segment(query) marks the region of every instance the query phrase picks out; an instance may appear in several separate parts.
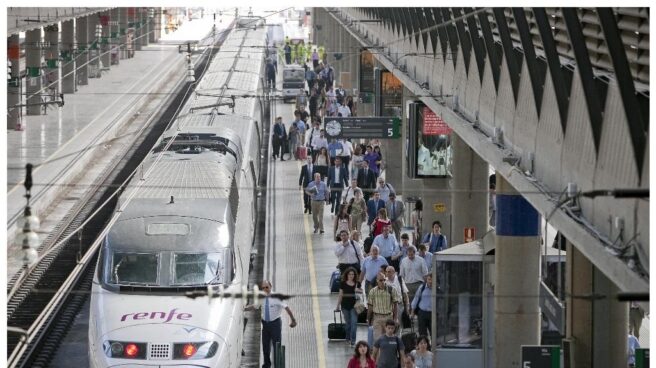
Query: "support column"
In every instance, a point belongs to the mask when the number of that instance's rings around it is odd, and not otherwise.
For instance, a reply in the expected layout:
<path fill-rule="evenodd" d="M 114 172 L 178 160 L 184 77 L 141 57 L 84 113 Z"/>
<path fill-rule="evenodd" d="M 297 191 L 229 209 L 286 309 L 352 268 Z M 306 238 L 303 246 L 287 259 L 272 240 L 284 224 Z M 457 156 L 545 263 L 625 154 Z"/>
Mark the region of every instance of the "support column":
<path fill-rule="evenodd" d="M 102 27 L 102 32 L 100 44 L 101 56 L 100 60 L 104 69 L 109 69 L 111 64 L 111 47 L 110 42 L 111 30 L 110 23 L 113 19 L 111 17 L 110 11 L 105 11 L 100 14 L 100 23 Z"/>
<path fill-rule="evenodd" d="M 75 69 L 75 61 L 74 57 L 75 44 L 74 21 L 71 19 L 61 23 L 61 35 L 62 39 L 61 52 L 62 68 L 61 66 L 62 80 L 61 85 L 63 93 L 74 93 L 76 88 L 75 83 L 76 72 Z"/>
<path fill-rule="evenodd" d="M 110 65 L 118 65 L 120 58 L 120 18 L 121 12 L 120 8 L 115 8 L 110 10 L 109 33 L 110 59 Z"/>
<path fill-rule="evenodd" d="M 161 11 L 161 9 L 159 8 L 148 8 L 148 15 L 149 33 L 148 42 L 153 43 L 157 42 L 157 29 L 159 28 L 157 23 L 158 15 Z"/>
<path fill-rule="evenodd" d="M 88 28 L 89 58 L 89 63 L 88 74 L 89 78 L 101 78 L 100 66 L 101 68 L 100 57 L 100 48 L 101 34 L 98 34 L 98 26 L 100 26 L 99 18 L 99 14 L 93 14 L 88 17 Z"/>
<path fill-rule="evenodd" d="M 473 227 L 475 234 L 474 238 L 481 238 L 486 232 L 488 228 L 488 164 L 477 154 L 456 134 L 452 133 L 453 164 L 452 168 L 453 178 L 452 183 L 453 187 L 452 198 L 453 231 L 450 244 L 455 245 L 465 243 L 464 229 Z"/>
<path fill-rule="evenodd" d="M 119 49 L 120 47 L 119 54 L 119 59 L 127 59 L 127 37 L 128 21 L 129 23 L 128 16 L 128 8 L 124 7 L 118 8 L 119 16 Z"/>
<path fill-rule="evenodd" d="M 132 21 L 134 25 L 135 30 L 135 34 L 134 41 L 135 51 L 142 51 L 143 39 L 142 37 L 143 33 L 141 14 L 141 8 L 137 7 L 133 7 L 133 16 Z"/>
<path fill-rule="evenodd" d="M 140 8 L 140 12 L 142 15 L 142 21 L 143 27 L 142 25 L 143 30 L 142 34 L 143 34 L 142 40 L 143 42 L 143 46 L 148 46 L 150 41 L 152 30 L 150 14 L 149 13 L 149 8 Z"/>
<path fill-rule="evenodd" d="M 7 130 L 13 129 L 22 130 L 22 108 L 16 106 L 21 104 L 21 89 L 20 66 L 20 50 L 19 35 L 15 34 L 7 37 L 8 53 L 7 51 L 8 60 L 11 64 L 11 68 L 10 70 L 11 76 L 8 76 L 7 111 Z"/>
<path fill-rule="evenodd" d="M 593 295 L 593 281 L 594 267 L 590 261 L 568 241 L 566 249 L 566 283 L 565 287 L 566 295 L 566 338 L 571 340 L 573 347 L 572 352 L 575 363 L 577 367 L 592 367 L 593 325 L 593 304 L 591 298 L 577 298 L 572 296 L 581 295 Z"/>
<path fill-rule="evenodd" d="M 31 30 L 25 32 L 26 62 L 26 83 L 27 103 L 28 105 L 26 109 L 27 115 L 41 115 L 43 106 L 41 104 L 42 73 L 41 68 L 41 57 L 42 49 L 41 34 L 42 30 L 40 28 Z"/>
<path fill-rule="evenodd" d="M 77 84 L 80 85 L 88 85 L 88 66 L 89 56 L 88 49 L 89 45 L 88 22 L 88 16 L 76 18 L 77 54 L 76 58 Z"/>
<path fill-rule="evenodd" d="M 627 362 L 628 311 L 628 302 L 618 302 L 617 295 L 621 290 L 599 270 L 594 268 L 594 296 L 600 296 L 600 299 L 595 299 L 593 309 L 593 327 L 594 333 L 593 337 L 594 341 L 593 348 L 593 362 L 592 366 L 599 367 L 625 367 Z"/>
<path fill-rule="evenodd" d="M 51 93 L 58 94 L 59 88 L 60 73 L 59 64 L 59 30 L 58 23 L 54 25 L 51 25 L 44 28 L 45 33 L 44 35 L 44 39 L 46 46 L 44 55 L 47 69 L 46 72 L 46 83 L 43 93 Z"/>
<path fill-rule="evenodd" d="M 521 345 L 538 345 L 540 341 L 541 322 L 539 302 L 540 252 L 539 226 L 540 218 L 538 212 L 497 172 L 497 187 L 496 201 L 497 205 L 495 255 L 496 270 L 494 315 L 495 335 L 494 351 L 495 351 L 495 367 L 520 368 L 520 353 Z"/>

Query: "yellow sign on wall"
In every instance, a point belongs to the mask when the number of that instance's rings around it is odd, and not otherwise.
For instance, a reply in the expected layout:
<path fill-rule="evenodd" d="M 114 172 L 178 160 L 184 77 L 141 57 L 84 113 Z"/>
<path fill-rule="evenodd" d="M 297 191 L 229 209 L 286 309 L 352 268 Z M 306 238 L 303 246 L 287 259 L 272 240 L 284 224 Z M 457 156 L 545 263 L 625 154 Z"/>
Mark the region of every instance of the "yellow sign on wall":
<path fill-rule="evenodd" d="M 442 213 L 446 211 L 446 205 L 443 203 L 435 203 L 433 207 L 435 212 Z"/>

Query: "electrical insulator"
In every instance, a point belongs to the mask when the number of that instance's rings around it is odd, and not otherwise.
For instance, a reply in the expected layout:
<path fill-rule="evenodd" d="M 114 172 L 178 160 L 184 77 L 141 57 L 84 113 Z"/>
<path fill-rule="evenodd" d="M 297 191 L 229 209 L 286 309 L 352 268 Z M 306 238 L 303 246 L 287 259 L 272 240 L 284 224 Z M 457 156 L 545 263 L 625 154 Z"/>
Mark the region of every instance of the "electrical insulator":
<path fill-rule="evenodd" d="M 8 64 L 7 75 L 7 80 L 11 80 L 12 78 L 12 64 L 11 60 L 8 60 L 7 66 Z"/>

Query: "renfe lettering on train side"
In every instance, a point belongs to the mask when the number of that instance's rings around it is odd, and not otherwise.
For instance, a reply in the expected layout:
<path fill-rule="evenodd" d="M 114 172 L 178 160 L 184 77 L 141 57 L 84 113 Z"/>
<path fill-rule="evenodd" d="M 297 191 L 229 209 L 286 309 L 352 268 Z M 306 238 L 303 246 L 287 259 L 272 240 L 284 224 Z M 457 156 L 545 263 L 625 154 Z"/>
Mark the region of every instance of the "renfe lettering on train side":
<path fill-rule="evenodd" d="M 165 312 L 147 312 L 129 313 L 122 316 L 120 320 L 122 321 L 126 321 L 130 315 L 132 320 L 144 320 L 165 319 L 164 323 L 168 323 L 172 320 L 175 315 L 177 320 L 189 320 L 193 315 L 189 313 L 177 313 L 177 308 L 175 308 L 168 312 L 168 314 Z"/>

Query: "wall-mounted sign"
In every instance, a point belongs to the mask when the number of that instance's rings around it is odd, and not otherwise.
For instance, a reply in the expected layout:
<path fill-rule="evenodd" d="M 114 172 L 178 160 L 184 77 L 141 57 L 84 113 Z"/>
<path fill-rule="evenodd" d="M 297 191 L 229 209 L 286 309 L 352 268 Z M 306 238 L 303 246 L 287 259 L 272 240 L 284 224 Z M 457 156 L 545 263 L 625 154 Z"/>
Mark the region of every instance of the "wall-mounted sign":
<path fill-rule="evenodd" d="M 389 139 L 400 138 L 400 118 L 392 117 L 330 117 L 325 119 L 325 129 L 329 138 L 368 138 Z"/>
<path fill-rule="evenodd" d="M 531 346 L 523 345 L 521 348 L 521 368 L 560 368 L 560 360 L 561 352 L 560 346 L 545 345 L 543 346 Z"/>
<path fill-rule="evenodd" d="M 441 117 L 434 113 L 431 109 L 424 105 L 423 110 L 423 117 L 422 134 L 425 136 L 432 136 L 445 135 L 450 134 L 452 130 L 444 121 Z"/>
<path fill-rule="evenodd" d="M 446 212 L 446 204 L 442 203 L 435 203 L 433 206 L 435 212 L 440 213 Z"/>

